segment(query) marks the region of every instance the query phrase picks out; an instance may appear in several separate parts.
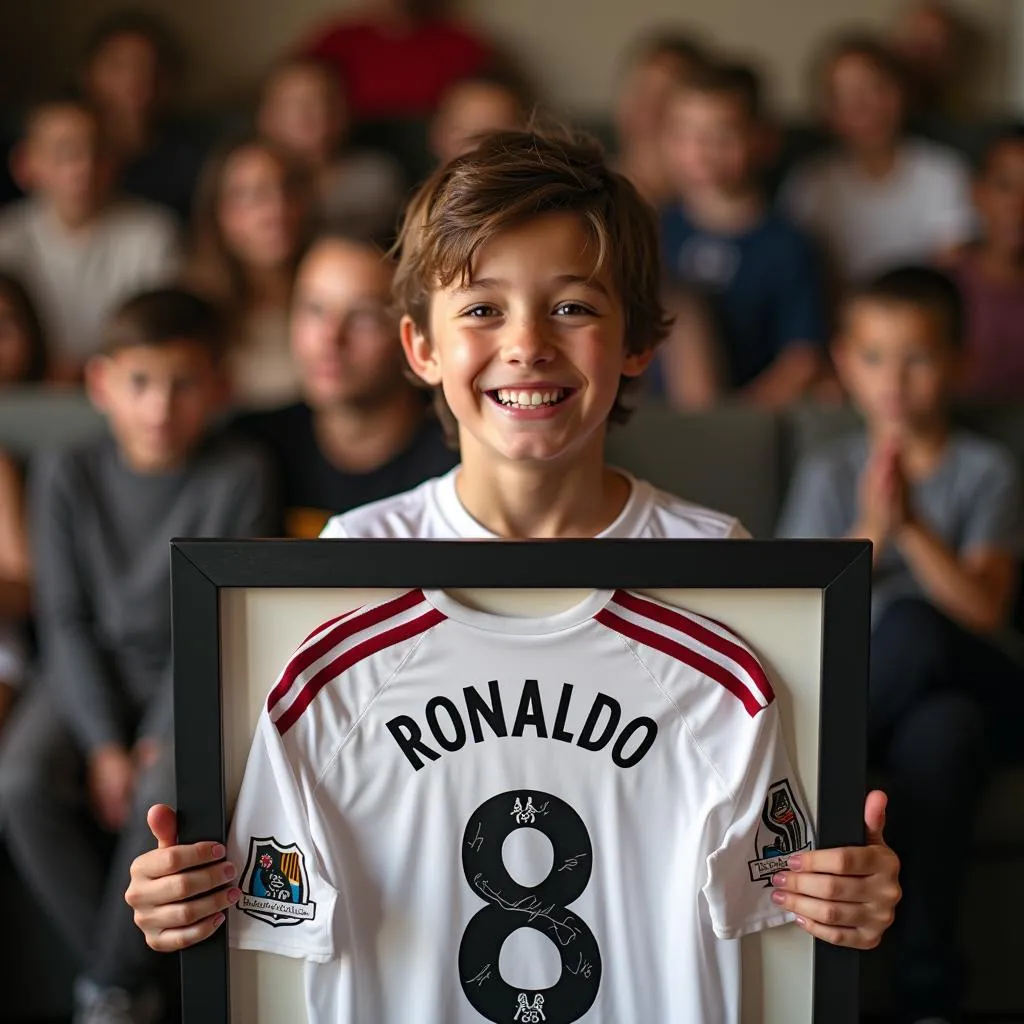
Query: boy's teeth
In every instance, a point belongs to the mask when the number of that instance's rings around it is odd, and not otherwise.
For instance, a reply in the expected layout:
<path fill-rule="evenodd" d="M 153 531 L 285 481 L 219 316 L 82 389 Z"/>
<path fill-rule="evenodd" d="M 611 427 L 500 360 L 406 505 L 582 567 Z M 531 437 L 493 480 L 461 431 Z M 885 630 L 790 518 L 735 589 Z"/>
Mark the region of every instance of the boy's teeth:
<path fill-rule="evenodd" d="M 520 407 L 534 407 L 546 404 L 552 404 L 562 399 L 563 393 L 562 389 L 556 389 L 549 391 L 519 391 L 507 389 L 498 389 L 497 396 L 500 403 Z"/>

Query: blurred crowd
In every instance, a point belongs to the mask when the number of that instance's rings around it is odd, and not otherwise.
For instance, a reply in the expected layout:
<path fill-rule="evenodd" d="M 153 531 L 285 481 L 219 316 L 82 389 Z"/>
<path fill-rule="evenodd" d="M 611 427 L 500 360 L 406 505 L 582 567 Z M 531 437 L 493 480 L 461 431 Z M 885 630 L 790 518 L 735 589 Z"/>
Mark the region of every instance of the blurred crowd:
<path fill-rule="evenodd" d="M 171 535 L 316 536 L 329 516 L 410 488 L 457 463 L 425 393 L 409 381 L 390 297 L 392 268 L 387 259 L 407 197 L 426 174 L 470 150 L 488 133 L 566 119 L 531 88 L 513 58 L 463 24 L 390 0 L 294 42 L 266 72 L 252 111 L 182 118 L 174 100 L 189 60 L 169 28 L 149 14 L 126 9 L 96 25 L 68 87 L 9 110 L 9 178 L 0 177 L 0 385 L 85 390 L 110 424 L 110 438 L 29 468 L 0 455 L 0 729 L 40 649 L 69 715 L 28 709 L 4 755 L 0 789 L 26 820 L 43 815 L 22 858 L 45 905 L 49 878 L 75 876 L 82 907 L 55 896 L 48 909 L 90 970 L 81 1006 L 109 988 L 133 988 L 141 967 L 93 944 L 89 921 L 108 894 L 110 847 L 83 837 L 83 829 L 108 835 L 129 826 L 133 786 L 167 715 L 169 640 L 166 546 Z M 815 121 L 795 127 L 776 115 L 759 72 L 695 31 L 663 30 L 632 42 L 623 53 L 614 105 L 605 122 L 583 126 L 603 137 L 610 161 L 658 211 L 665 304 L 675 318 L 638 398 L 693 411 L 728 402 L 779 410 L 801 401 L 854 402 L 868 417 L 905 416 L 925 356 L 905 356 L 897 383 L 882 381 L 889 334 L 949 333 L 958 353 L 951 398 L 976 402 L 1024 401 L 1024 128 L 1008 118 L 966 119 L 957 102 L 970 62 L 972 36 L 943 3 L 917 3 L 886 33 L 851 30 L 824 41 L 811 73 Z M 902 462 L 894 451 L 847 452 L 848 480 L 813 467 L 800 477 L 781 530 L 792 535 L 844 535 L 858 524 L 883 547 L 913 478 L 915 452 L 930 467 L 926 443 Z M 998 508 L 975 531 L 982 544 L 1016 556 L 1022 528 L 1016 470 L 972 449 L 958 452 L 954 484 L 979 508 Z M 86 752 L 89 819 L 46 811 L 50 794 L 82 768 L 57 754 L 71 748 Z M 1000 626 L 1008 596 L 981 614 L 973 603 L 959 619 L 977 630 Z M 910 326 L 872 315 L 895 305 L 922 314 Z M 935 625 L 900 621 L 892 646 Z M 41 853 L 79 850 L 73 872 Z M 907 555 L 894 570 L 903 582 L 920 567 Z M 848 483 L 847 511 L 834 509 Z"/>

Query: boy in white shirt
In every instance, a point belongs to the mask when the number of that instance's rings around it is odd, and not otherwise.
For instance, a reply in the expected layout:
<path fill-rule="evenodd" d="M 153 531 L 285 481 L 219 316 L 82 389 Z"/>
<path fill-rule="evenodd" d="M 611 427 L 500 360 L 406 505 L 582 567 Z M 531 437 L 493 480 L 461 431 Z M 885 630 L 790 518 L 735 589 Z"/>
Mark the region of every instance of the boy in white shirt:
<path fill-rule="evenodd" d="M 746 534 L 735 520 L 662 493 L 604 464 L 604 441 L 609 421 L 625 419 L 624 392 L 648 364 L 669 323 L 658 300 L 660 280 L 656 228 L 651 210 L 622 176 L 608 170 L 598 149 L 586 142 L 513 131 L 495 136 L 436 173 L 413 199 L 399 243 L 401 256 L 393 290 L 401 311 L 403 349 L 416 376 L 435 390 L 439 412 L 449 429 L 456 430 L 463 463 L 452 473 L 408 493 L 334 518 L 324 537 L 514 538 L 629 537 L 737 538 Z M 815 936 L 846 946 L 871 949 L 891 922 L 899 895 L 897 858 L 882 839 L 885 797 L 873 792 L 864 807 L 869 839 L 867 846 L 804 853 L 774 879 L 773 901 Z M 151 809 L 149 822 L 160 847 L 136 859 L 127 898 L 152 948 L 173 951 L 203 940 L 224 922 L 224 912 L 241 898 L 237 865 L 224 862 L 225 848 L 215 841 L 175 846 L 175 812 L 163 805 Z"/>
<path fill-rule="evenodd" d="M 136 201 L 115 201 L 110 194 L 113 167 L 102 147 L 97 116 L 85 103 L 71 98 L 39 102 L 28 112 L 23 137 L 14 154 L 12 169 L 28 197 L 6 209 L 0 217 L 0 265 L 23 280 L 41 314 L 57 378 L 77 380 L 86 361 L 99 350 L 103 325 L 111 311 L 131 294 L 169 282 L 176 274 L 178 259 L 177 232 L 171 215 L 155 206 Z"/>
<path fill-rule="evenodd" d="M 971 239 L 975 227 L 967 168 L 954 152 L 927 140 L 905 137 L 906 96 L 901 67 L 883 44 L 868 36 L 852 36 L 834 43 L 824 63 L 823 85 L 827 120 L 839 146 L 797 167 L 783 185 L 780 200 L 785 211 L 804 228 L 819 236 L 827 247 L 841 283 L 862 281 L 899 264 L 924 262 Z"/>

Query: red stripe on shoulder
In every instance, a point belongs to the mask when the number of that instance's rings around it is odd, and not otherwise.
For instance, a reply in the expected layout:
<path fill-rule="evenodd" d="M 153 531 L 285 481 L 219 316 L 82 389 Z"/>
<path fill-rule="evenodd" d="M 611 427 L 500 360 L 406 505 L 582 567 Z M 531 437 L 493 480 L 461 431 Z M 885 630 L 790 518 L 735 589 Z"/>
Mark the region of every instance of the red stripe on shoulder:
<path fill-rule="evenodd" d="M 617 590 L 612 601 L 639 615 L 644 616 L 667 627 L 678 630 L 729 658 L 745 669 L 767 702 L 774 700 L 774 692 L 768 677 L 755 657 L 742 645 L 709 629 L 685 614 L 671 610 L 627 591 Z"/>
<path fill-rule="evenodd" d="M 764 708 L 741 680 L 718 664 L 698 652 L 684 646 L 664 635 L 620 617 L 606 607 L 595 615 L 595 619 L 607 627 L 634 641 L 660 651 L 664 654 L 692 667 L 713 679 L 738 699 L 751 717 L 756 716 Z"/>
<path fill-rule="evenodd" d="M 360 605 L 340 615 L 334 617 L 319 625 L 311 632 L 307 635 L 299 646 L 301 646 L 309 642 L 312 638 L 323 630 L 332 626 L 352 616 L 365 610 L 365 605 Z"/>
<path fill-rule="evenodd" d="M 307 681 L 293 703 L 275 720 L 274 724 L 282 736 L 293 726 L 323 687 L 363 660 L 426 631 L 445 619 L 445 615 L 436 609 L 431 609 L 417 618 L 374 635 L 346 650 L 336 658 L 320 669 Z"/>
<path fill-rule="evenodd" d="M 350 613 L 338 617 L 324 624 L 330 627 L 312 644 L 297 651 L 287 664 L 280 678 L 268 696 L 267 709 L 272 710 L 279 701 L 285 697 L 299 676 L 333 648 L 358 632 L 380 624 L 424 602 L 425 598 L 421 590 L 412 590 L 370 609 L 361 607 Z M 324 627 L 321 626 L 307 637 L 305 643 Z"/>

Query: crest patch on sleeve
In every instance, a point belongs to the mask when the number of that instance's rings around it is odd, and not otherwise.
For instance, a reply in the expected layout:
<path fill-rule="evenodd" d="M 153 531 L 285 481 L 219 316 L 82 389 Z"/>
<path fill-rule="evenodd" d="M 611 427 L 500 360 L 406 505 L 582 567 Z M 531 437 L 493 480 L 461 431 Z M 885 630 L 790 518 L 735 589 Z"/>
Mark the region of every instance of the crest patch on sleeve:
<path fill-rule="evenodd" d="M 751 881 L 758 882 L 770 879 L 773 874 L 787 869 L 790 855 L 810 849 L 810 842 L 806 816 L 796 800 L 788 778 L 771 784 L 763 808 L 755 839 L 755 859 L 748 863 Z"/>
<path fill-rule="evenodd" d="M 250 837 L 246 864 L 241 883 L 242 895 L 236 906 L 248 915 L 274 927 L 292 925 L 314 919 L 316 904 L 309 899 L 309 886 L 304 854 L 296 844 L 281 845 L 274 837 Z"/>

